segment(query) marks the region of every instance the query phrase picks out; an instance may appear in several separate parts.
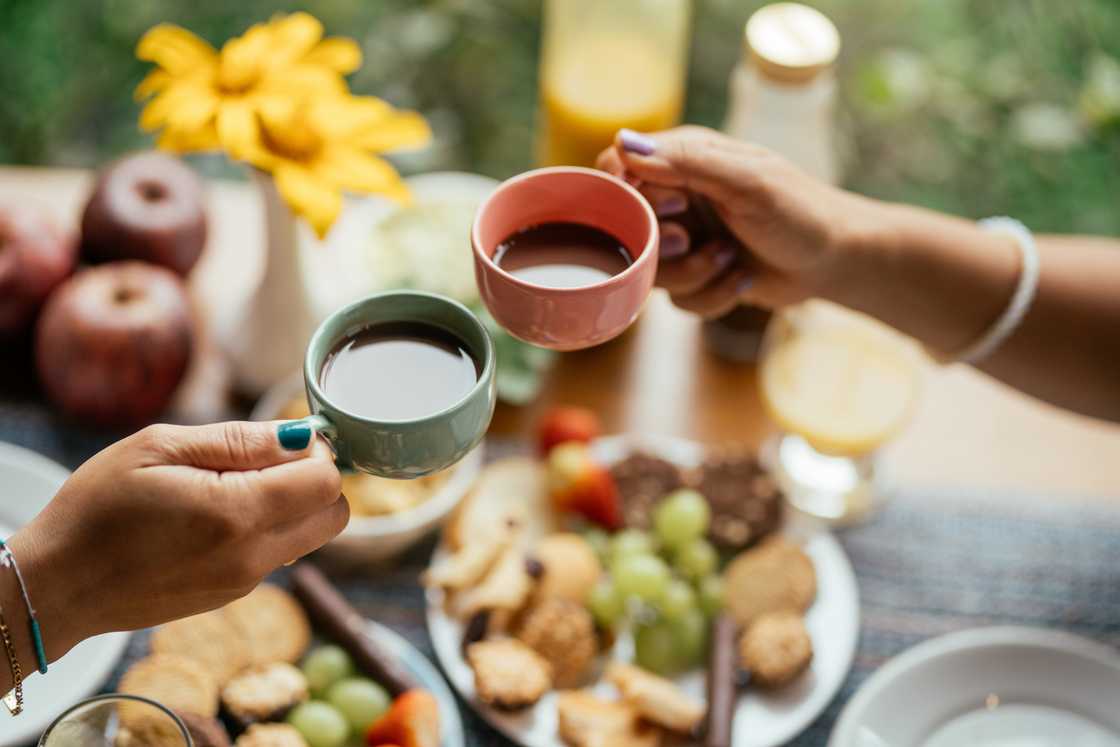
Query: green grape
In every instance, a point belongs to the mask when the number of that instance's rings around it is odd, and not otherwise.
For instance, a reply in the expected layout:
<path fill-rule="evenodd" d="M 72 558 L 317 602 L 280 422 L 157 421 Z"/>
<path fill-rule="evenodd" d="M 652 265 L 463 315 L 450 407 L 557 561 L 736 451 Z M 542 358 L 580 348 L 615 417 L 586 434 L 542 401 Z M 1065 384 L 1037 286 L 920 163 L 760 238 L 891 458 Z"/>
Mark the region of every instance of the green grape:
<path fill-rule="evenodd" d="M 625 557 L 616 562 L 613 571 L 614 582 L 619 592 L 625 597 L 635 596 L 646 601 L 655 601 L 662 595 L 671 575 L 668 565 L 656 555 L 638 554 Z"/>
<path fill-rule="evenodd" d="M 708 529 L 710 517 L 710 508 L 706 499 L 699 493 L 693 490 L 681 489 L 666 496 L 655 509 L 653 519 L 657 536 L 662 543 L 669 547 L 679 547 L 704 536 Z"/>
<path fill-rule="evenodd" d="M 612 567 L 621 560 L 632 555 L 650 554 L 654 552 L 654 544 L 648 533 L 634 529 L 626 529 L 617 533 L 611 538 L 610 547 L 610 563 Z"/>
<path fill-rule="evenodd" d="M 302 666 L 303 672 L 313 693 L 323 693 L 332 683 L 354 674 L 354 668 L 350 657 L 341 647 L 334 645 L 324 645 L 315 649 L 305 658 Z"/>
<path fill-rule="evenodd" d="M 618 591 L 614 583 L 608 578 L 604 578 L 591 589 L 587 601 L 587 605 L 597 624 L 606 629 L 613 629 L 621 622 L 626 612 L 625 599 Z"/>
<path fill-rule="evenodd" d="M 696 594 L 688 583 L 679 579 L 673 579 L 667 583 L 663 593 L 657 602 L 657 608 L 668 621 L 678 619 L 688 611 L 696 606 Z"/>
<path fill-rule="evenodd" d="M 675 564 L 678 571 L 691 580 L 698 580 L 714 572 L 718 564 L 718 555 L 713 546 L 707 541 L 703 539 L 698 539 L 681 546 L 678 550 L 675 557 Z"/>
<path fill-rule="evenodd" d="M 682 668 L 686 669 L 698 666 L 703 663 L 707 652 L 708 630 L 708 620 L 698 608 L 690 608 L 681 617 L 668 622 L 677 651 L 682 663 Z"/>
<path fill-rule="evenodd" d="M 287 722 L 297 729 L 310 747 L 343 747 L 350 734 L 350 726 L 344 716 L 334 707 L 322 701 L 311 700 L 296 706 L 287 716 Z"/>
<path fill-rule="evenodd" d="M 584 532 L 583 536 L 596 554 L 601 564 L 606 565 L 609 561 L 611 546 L 611 539 L 609 534 L 603 530 L 598 528 L 590 528 Z"/>
<path fill-rule="evenodd" d="M 709 618 L 713 618 L 719 613 L 723 606 L 723 578 L 719 575 L 711 575 L 703 578 L 699 584 L 699 595 L 700 607 Z"/>
<path fill-rule="evenodd" d="M 326 700 L 344 716 L 355 733 L 364 734 L 367 728 L 390 708 L 390 699 L 387 692 L 380 686 L 371 680 L 359 677 L 342 679 L 330 687 L 326 695 Z"/>
<path fill-rule="evenodd" d="M 637 627 L 634 634 L 635 656 L 636 663 L 643 668 L 664 676 L 670 676 L 682 670 L 684 665 L 678 641 L 673 629 L 667 622 L 659 621 L 652 624 Z"/>

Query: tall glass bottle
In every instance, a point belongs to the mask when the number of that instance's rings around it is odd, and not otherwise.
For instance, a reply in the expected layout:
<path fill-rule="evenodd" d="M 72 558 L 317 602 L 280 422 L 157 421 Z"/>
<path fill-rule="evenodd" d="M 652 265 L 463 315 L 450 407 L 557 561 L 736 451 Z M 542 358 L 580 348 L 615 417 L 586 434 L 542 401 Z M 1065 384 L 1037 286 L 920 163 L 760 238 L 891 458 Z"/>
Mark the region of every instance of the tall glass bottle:
<path fill-rule="evenodd" d="M 592 165 L 598 153 L 610 144 L 618 129 L 625 127 L 641 131 L 655 131 L 678 124 L 684 104 L 691 0 L 545 0 L 544 31 L 540 77 L 540 107 L 537 142 L 537 160 L 540 165 Z"/>
<path fill-rule="evenodd" d="M 833 141 L 836 82 L 832 67 L 840 48 L 840 37 L 834 24 L 819 11 L 797 3 L 781 2 L 763 7 L 750 18 L 744 30 L 742 59 L 732 73 L 729 83 L 729 104 L 724 129 L 731 136 L 761 145 L 782 155 L 813 176 L 834 184 L 839 179 Z M 764 310 L 743 306 L 703 326 L 707 347 L 719 355 L 735 360 L 756 360 L 770 314 Z"/>

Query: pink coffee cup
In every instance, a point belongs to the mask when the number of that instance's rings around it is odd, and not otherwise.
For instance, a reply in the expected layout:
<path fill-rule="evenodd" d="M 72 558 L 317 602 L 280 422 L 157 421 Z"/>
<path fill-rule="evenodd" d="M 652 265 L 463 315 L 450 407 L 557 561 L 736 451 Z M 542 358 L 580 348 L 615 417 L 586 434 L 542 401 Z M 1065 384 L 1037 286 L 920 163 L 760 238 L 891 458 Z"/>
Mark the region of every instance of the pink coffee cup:
<path fill-rule="evenodd" d="M 549 167 L 523 173 L 500 184 L 479 209 L 471 231 L 476 279 L 483 301 L 498 323 L 514 336 L 535 345 L 558 350 L 575 350 L 597 345 L 620 335 L 637 317 L 653 285 L 657 267 L 658 225 L 653 210 L 637 190 L 615 177 L 599 171 L 577 167 Z M 547 222 L 575 222 L 603 230 L 618 239 L 629 253 L 633 263 L 624 271 L 598 283 L 574 288 L 553 288 L 527 282 L 498 267 L 493 258 L 499 244 L 518 231 Z"/>

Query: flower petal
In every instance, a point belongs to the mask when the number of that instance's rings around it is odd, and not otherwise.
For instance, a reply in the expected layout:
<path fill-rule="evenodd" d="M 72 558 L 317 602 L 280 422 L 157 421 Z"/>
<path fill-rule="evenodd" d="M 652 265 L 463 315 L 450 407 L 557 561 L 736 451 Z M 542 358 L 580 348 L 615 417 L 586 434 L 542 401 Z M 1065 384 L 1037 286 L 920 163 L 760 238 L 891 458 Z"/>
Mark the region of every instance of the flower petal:
<path fill-rule="evenodd" d="M 220 145 L 213 122 L 201 128 L 193 131 L 185 131 L 169 129 L 164 129 L 157 139 L 157 146 L 161 149 L 178 153 L 182 153 L 219 150 Z"/>
<path fill-rule="evenodd" d="M 139 125 L 143 130 L 150 131 L 166 125 L 182 106 L 190 107 L 195 99 L 210 94 L 209 90 L 197 81 L 189 79 L 181 79 L 174 82 L 163 91 L 154 97 L 142 110 L 139 120 Z"/>
<path fill-rule="evenodd" d="M 310 51 L 323 37 L 323 25 L 315 17 L 305 12 L 297 12 L 284 16 L 276 16 L 269 22 L 268 27 L 272 36 L 271 49 L 273 61 L 278 64 L 285 64 L 297 61 Z"/>
<path fill-rule="evenodd" d="M 210 44 L 183 28 L 172 24 L 159 24 L 144 34 L 137 45 L 136 55 L 139 59 L 154 62 L 172 75 L 177 75 L 195 71 L 201 66 L 216 64 L 216 52 Z"/>
<path fill-rule="evenodd" d="M 347 74 L 353 72 L 359 68 L 362 62 L 362 52 L 357 43 L 352 39 L 340 37 L 330 37 L 321 41 L 309 52 L 303 57 L 302 62 L 311 65 L 320 65 L 336 71 L 341 74 Z"/>
<path fill-rule="evenodd" d="M 431 138 L 430 126 L 420 114 L 410 111 L 395 111 L 381 121 L 362 129 L 354 134 L 350 142 L 360 148 L 380 153 L 394 150 L 420 147 L 428 143 Z"/>
<path fill-rule="evenodd" d="M 266 26 L 258 24 L 249 28 L 242 36 L 229 39 L 223 46 L 220 55 L 218 82 L 223 89 L 230 92 L 242 92 L 257 83 L 271 53 L 270 44 L 272 38 Z"/>
<path fill-rule="evenodd" d="M 199 129 L 211 122 L 218 108 L 220 101 L 213 91 L 198 86 L 193 93 L 184 95 L 179 98 L 175 107 L 169 111 L 166 126 L 174 130 L 193 131 Z"/>
<path fill-rule="evenodd" d="M 309 105 L 307 114 L 312 126 L 328 138 L 345 138 L 357 131 L 368 128 L 385 119 L 393 110 L 387 102 L 375 97 L 361 97 L 346 95 L 327 95 L 314 98 Z"/>
<path fill-rule="evenodd" d="M 328 67 L 298 63 L 279 67 L 272 64 L 258 85 L 259 90 L 295 95 L 333 96 L 348 95 L 348 87 L 341 75 Z"/>
<path fill-rule="evenodd" d="M 162 69 L 155 69 L 148 73 L 142 81 L 138 84 L 134 90 L 134 99 L 137 101 L 142 101 L 163 90 L 173 82 L 174 78 L 169 73 Z"/>
<path fill-rule="evenodd" d="M 260 136 L 259 124 L 252 103 L 247 98 L 224 98 L 217 111 L 217 134 L 222 147 L 234 160 L 245 160 L 251 150 L 259 144 Z"/>
<path fill-rule="evenodd" d="M 311 165 L 317 175 L 345 189 L 366 193 L 377 193 L 396 198 L 401 195 L 404 187 L 402 180 L 393 166 L 383 159 L 375 157 L 354 148 L 335 144 L 323 148 Z"/>
<path fill-rule="evenodd" d="M 276 185 L 281 195 L 294 212 L 306 218 L 320 239 L 324 238 L 340 212 L 342 204 L 341 193 L 334 185 L 318 177 L 307 169 L 291 163 L 286 162 L 279 165 L 273 174 Z"/>

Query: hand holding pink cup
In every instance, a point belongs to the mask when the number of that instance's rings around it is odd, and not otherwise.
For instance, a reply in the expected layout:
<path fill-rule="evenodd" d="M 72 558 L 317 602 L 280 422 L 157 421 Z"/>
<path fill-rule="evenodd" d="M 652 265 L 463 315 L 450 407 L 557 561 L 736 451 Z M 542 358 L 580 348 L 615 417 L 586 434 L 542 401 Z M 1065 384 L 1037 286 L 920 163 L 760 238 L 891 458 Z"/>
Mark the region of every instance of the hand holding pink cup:
<path fill-rule="evenodd" d="M 482 299 L 498 323 L 516 337 L 539 346 L 559 350 L 573 350 L 594 346 L 618 336 L 636 319 L 652 287 L 657 270 L 658 224 L 653 210 L 637 190 L 617 178 L 600 171 L 576 167 L 552 167 L 526 172 L 503 182 L 479 208 L 471 233 L 476 278 Z M 500 245 L 518 232 L 547 223 L 575 223 L 598 229 L 617 239 L 632 261 L 626 269 L 599 282 L 576 287 L 550 287 L 529 282 L 498 266 L 494 257 Z"/>

